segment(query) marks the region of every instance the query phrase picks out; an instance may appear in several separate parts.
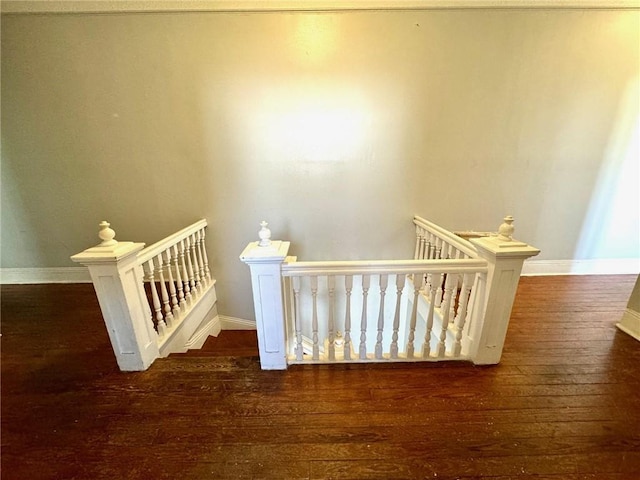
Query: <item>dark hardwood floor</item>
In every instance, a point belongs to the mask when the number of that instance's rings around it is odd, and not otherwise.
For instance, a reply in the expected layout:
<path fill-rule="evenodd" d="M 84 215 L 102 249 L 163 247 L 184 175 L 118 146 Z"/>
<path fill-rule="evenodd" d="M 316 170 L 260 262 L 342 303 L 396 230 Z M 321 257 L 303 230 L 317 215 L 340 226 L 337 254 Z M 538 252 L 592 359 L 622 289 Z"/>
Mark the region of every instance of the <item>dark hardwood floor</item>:
<path fill-rule="evenodd" d="M 521 280 L 501 365 L 481 368 L 465 363 L 369 365 L 295 366 L 284 372 L 260 371 L 254 332 L 224 332 L 216 339 L 211 338 L 202 350 L 159 360 L 145 373 L 119 373 L 91 285 L 2 286 L 2 350 L 1 463 L 3 480 L 58 479 L 299 479 L 421 479 L 610 479 L 627 480 L 640 479 L 640 343 L 615 328 L 632 290 L 635 276 L 594 276 L 590 277 L 534 277 Z"/>

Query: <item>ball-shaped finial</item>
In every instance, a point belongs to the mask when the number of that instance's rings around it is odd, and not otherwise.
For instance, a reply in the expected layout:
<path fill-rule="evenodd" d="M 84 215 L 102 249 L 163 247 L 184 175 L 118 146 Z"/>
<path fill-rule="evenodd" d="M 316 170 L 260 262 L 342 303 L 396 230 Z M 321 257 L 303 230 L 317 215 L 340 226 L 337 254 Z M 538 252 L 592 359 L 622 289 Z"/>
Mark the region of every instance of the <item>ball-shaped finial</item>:
<path fill-rule="evenodd" d="M 258 233 L 260 239 L 259 246 L 264 247 L 269 246 L 271 243 L 271 233 L 270 229 L 267 228 L 268 223 L 266 221 L 262 221 L 260 224 L 261 228 L 259 232 Z"/>
<path fill-rule="evenodd" d="M 110 224 L 106 221 L 102 221 L 99 225 L 100 229 L 98 236 L 102 241 L 99 246 L 110 246 L 114 245 L 118 243 L 115 239 L 115 231 L 110 228 Z"/>
<path fill-rule="evenodd" d="M 511 241 L 515 226 L 514 228 L 513 224 L 514 220 L 511 215 L 504 216 L 503 222 L 500 226 L 498 230 L 498 239 L 504 241 Z"/>

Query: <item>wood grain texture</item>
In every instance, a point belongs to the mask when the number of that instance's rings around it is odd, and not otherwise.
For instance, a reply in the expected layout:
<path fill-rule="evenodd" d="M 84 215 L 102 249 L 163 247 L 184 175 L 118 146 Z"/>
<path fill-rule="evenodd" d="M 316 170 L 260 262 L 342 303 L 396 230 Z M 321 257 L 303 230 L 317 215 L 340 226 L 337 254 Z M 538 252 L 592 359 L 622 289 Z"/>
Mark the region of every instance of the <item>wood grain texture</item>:
<path fill-rule="evenodd" d="M 467 363 L 320 365 L 293 366 L 286 371 L 260 371 L 254 331 L 223 332 L 205 343 L 203 349 L 160 359 L 147 372 L 125 373 L 118 371 L 91 284 L 2 286 L 2 479 L 329 479 L 480 479 L 624 480 L 640 478 L 640 343 L 616 329 L 636 278 L 632 276 L 595 276 L 591 277 L 526 277 L 521 280 L 500 366 L 476 367 Z"/>

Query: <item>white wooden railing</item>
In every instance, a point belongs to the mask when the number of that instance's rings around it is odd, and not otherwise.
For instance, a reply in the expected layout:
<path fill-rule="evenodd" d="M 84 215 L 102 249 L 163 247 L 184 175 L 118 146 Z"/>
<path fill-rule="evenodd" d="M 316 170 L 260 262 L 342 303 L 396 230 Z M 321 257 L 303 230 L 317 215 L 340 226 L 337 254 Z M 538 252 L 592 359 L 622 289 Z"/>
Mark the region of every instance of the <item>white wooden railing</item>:
<path fill-rule="evenodd" d="M 99 236 L 102 240 L 101 244 L 71 257 L 74 261 L 88 266 L 120 370 L 145 370 L 157 357 L 163 357 L 175 352 L 183 352 L 191 348 L 200 348 L 209 335 L 217 335 L 220 330 L 220 323 L 217 315 L 215 282 L 210 273 L 205 242 L 207 221 L 201 220 L 146 248 L 143 243 L 119 242 L 115 240 L 115 233 L 107 222 L 101 222 Z"/>
<path fill-rule="evenodd" d="M 486 261 L 478 259 L 459 260 L 418 260 L 362 262 L 286 262 L 282 267 L 282 276 L 291 279 L 291 290 L 285 288 L 286 298 L 292 299 L 290 311 L 295 333 L 294 348 L 289 363 L 298 363 L 307 361 L 360 360 L 364 361 L 430 359 L 461 356 L 462 332 L 466 322 L 466 311 L 474 277 L 487 273 Z M 327 338 L 319 342 L 319 303 L 326 304 L 327 325 L 321 329 L 327 332 Z M 304 356 L 303 339 L 305 321 L 311 328 L 311 355 Z M 305 282 L 312 300 L 310 309 L 304 308 L 304 286 Z M 463 291 L 456 289 L 458 278 L 467 278 Z M 336 335 L 343 352 L 336 357 Z M 421 307 L 425 300 L 430 307 L 424 316 Z M 337 325 L 336 310 L 344 320 Z M 353 329 L 357 340 L 351 341 Z M 358 296 L 354 298 L 354 283 Z M 432 345 L 437 336 L 437 345 Z"/>
<path fill-rule="evenodd" d="M 477 364 L 493 364 L 499 362 L 515 293 L 524 260 L 539 253 L 537 249 L 512 239 L 513 218 L 507 217 L 495 236 L 466 240 L 423 218 L 415 217 L 416 243 L 413 260 L 299 262 L 296 257 L 288 256 L 289 242 L 269 241 L 270 233 L 263 222 L 259 242 L 250 243 L 240 257 L 250 266 L 262 369 L 282 369 L 293 363 L 470 360 Z"/>
<path fill-rule="evenodd" d="M 419 216 L 415 216 L 413 221 L 416 229 L 416 241 L 415 246 L 414 259 L 451 259 L 478 258 L 478 252 L 472 243 L 453 233 Z"/>

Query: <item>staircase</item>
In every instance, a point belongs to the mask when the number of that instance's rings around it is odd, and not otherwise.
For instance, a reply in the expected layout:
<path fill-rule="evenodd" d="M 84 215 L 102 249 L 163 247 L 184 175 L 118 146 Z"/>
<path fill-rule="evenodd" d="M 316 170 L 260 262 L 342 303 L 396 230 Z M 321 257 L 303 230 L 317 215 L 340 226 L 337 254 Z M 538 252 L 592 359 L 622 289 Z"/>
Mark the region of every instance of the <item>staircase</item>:
<path fill-rule="evenodd" d="M 217 337 L 211 336 L 207 339 L 201 348 L 197 350 L 190 350 L 184 353 L 173 353 L 169 357 L 183 357 L 255 357 L 258 362 L 259 353 L 257 341 L 257 334 L 255 330 L 222 330 Z"/>

